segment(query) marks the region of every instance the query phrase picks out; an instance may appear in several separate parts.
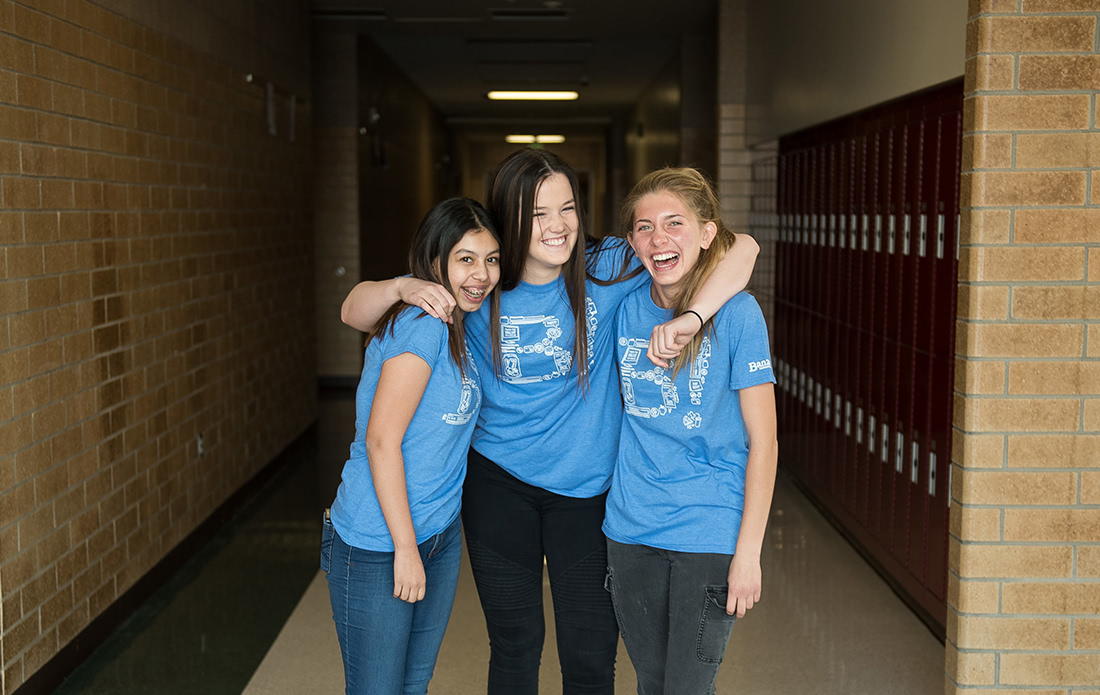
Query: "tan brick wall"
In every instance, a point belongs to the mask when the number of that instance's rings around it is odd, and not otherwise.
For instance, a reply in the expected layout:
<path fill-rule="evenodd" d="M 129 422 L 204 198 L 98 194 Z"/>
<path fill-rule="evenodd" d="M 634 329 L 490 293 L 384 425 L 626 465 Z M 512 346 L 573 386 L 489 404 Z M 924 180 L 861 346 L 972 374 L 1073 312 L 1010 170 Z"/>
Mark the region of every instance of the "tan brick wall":
<path fill-rule="evenodd" d="M 258 1 L 225 4 L 251 7 L 252 33 L 234 33 L 239 46 L 250 47 L 228 63 L 86 0 L 0 2 L 0 578 L 3 692 L 10 694 L 308 425 L 315 415 L 309 94 L 301 92 L 294 108 L 295 140 L 290 142 L 290 91 L 301 75 L 282 73 L 265 57 L 277 53 Z M 268 135 L 263 87 L 245 82 L 242 64 L 254 57 L 258 73 L 280 87 L 275 99 L 278 135 Z M 180 32 L 198 37 L 227 21 L 203 10 Z M 281 45 L 300 54 L 284 56 L 286 64 L 308 64 L 308 36 Z M 197 1 L 157 2 L 166 13 L 196 9 Z M 308 12 L 305 0 L 280 6 Z"/>
<path fill-rule="evenodd" d="M 1100 211 L 1095 169 L 1100 161 L 1096 92 L 1100 86 L 1099 4 L 1093 0 L 970 0 L 965 84 L 959 305 L 946 672 L 948 692 L 1068 693 L 1100 684 L 1099 554 L 1100 528 L 1100 345 L 1100 256 L 1092 247 L 1100 243 Z"/>

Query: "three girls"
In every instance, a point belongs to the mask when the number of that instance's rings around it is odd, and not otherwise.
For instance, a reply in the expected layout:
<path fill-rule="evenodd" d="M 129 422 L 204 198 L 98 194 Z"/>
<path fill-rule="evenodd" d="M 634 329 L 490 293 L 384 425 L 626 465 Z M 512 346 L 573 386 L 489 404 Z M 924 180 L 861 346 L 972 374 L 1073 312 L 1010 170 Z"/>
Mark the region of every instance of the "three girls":
<path fill-rule="evenodd" d="M 484 403 L 470 449 L 462 512 L 469 556 L 490 637 L 489 693 L 535 694 L 545 630 L 541 599 L 544 561 L 550 579 L 564 693 L 612 693 L 618 632 L 613 606 L 606 590 L 607 545 L 601 527 L 621 426 L 619 387 L 615 374 L 613 317 L 624 297 L 649 282 L 632 250 L 621 238 L 592 242 L 587 232 L 575 172 L 548 150 L 524 149 L 510 155 L 500 166 L 490 186 L 488 206 L 502 233 L 501 292 L 467 320 L 468 343 L 483 378 Z M 720 257 L 683 312 L 649 331 L 648 356 L 665 365 L 717 310 L 747 284 L 758 248 L 748 237 Z M 399 297 L 444 317 L 451 311 L 446 291 L 405 278 L 357 285 L 344 304 L 343 319 L 361 329 L 371 324 L 380 306 Z"/>

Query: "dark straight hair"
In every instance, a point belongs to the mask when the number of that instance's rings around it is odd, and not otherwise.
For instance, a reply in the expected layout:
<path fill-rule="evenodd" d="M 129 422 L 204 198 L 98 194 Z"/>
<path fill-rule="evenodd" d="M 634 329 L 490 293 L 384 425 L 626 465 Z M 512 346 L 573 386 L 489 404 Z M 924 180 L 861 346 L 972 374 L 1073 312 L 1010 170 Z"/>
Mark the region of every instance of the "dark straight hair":
<path fill-rule="evenodd" d="M 500 243 L 501 238 L 491 217 L 481 204 L 472 199 L 456 197 L 444 201 L 436 205 L 425 215 L 411 241 L 408 256 L 408 270 L 413 277 L 441 284 L 453 293 L 449 282 L 447 261 L 451 251 L 469 231 L 487 231 Z M 449 324 L 449 345 L 452 358 L 464 377 L 466 360 L 464 325 L 463 321 L 465 313 L 456 305 L 453 314 L 453 323 Z M 365 344 L 369 345 L 372 339 L 380 335 L 388 328 L 392 337 L 395 319 L 409 305 L 399 300 L 387 310 L 370 331 Z M 494 301 L 497 293 L 493 292 Z M 423 313 L 418 318 L 428 315 Z"/>
<path fill-rule="evenodd" d="M 502 240 L 500 289 L 505 292 L 518 286 L 527 260 L 532 234 L 534 205 L 539 187 L 554 174 L 562 174 L 568 181 L 572 191 L 578 221 L 577 238 L 571 256 L 561 270 L 575 326 L 571 368 L 577 368 L 581 388 L 586 390 L 588 381 L 587 369 L 588 361 L 585 278 L 586 274 L 586 250 L 592 242 L 587 230 L 587 221 L 580 199 L 577 175 L 559 156 L 545 149 L 525 148 L 512 153 L 500 164 L 491 181 L 487 194 L 488 207 L 500 227 Z M 499 375 L 503 369 L 499 338 L 500 291 L 491 297 L 491 325 L 490 332 L 495 372 Z"/>

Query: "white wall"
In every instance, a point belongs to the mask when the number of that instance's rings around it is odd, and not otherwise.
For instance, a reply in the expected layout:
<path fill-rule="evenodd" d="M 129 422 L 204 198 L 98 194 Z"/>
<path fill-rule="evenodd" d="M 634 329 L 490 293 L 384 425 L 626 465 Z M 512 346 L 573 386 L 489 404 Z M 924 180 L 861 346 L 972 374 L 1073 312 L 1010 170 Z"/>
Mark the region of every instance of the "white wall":
<path fill-rule="evenodd" d="M 748 0 L 748 61 L 748 142 L 755 144 L 958 77 L 963 74 L 967 7 L 966 0 Z"/>

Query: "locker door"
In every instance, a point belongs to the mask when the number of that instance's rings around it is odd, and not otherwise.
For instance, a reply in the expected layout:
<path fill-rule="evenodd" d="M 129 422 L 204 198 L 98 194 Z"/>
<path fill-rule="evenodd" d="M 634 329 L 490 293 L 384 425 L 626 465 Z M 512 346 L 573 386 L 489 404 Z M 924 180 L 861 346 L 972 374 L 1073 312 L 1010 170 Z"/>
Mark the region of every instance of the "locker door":
<path fill-rule="evenodd" d="M 955 308 L 957 265 L 955 253 L 957 234 L 961 132 L 961 96 L 949 93 L 944 99 L 939 150 L 938 200 L 944 205 L 942 243 L 937 232 L 937 249 L 932 260 L 934 297 L 929 322 L 933 327 L 930 402 L 930 433 L 927 482 L 929 500 L 926 547 L 926 588 L 941 601 L 946 601 L 946 570 L 949 503 L 948 475 L 952 427 Z"/>
<path fill-rule="evenodd" d="M 824 444 L 828 451 L 831 464 L 828 486 L 837 509 L 843 509 L 844 489 L 844 458 L 838 444 L 833 412 L 843 337 L 843 329 L 838 320 L 845 298 L 844 278 L 847 259 L 834 230 L 826 236 L 824 250 L 827 255 L 827 264 L 830 270 L 830 280 L 827 286 L 828 304 L 825 310 L 829 327 L 827 347 L 830 356 L 824 370 L 826 384 L 822 417 Z M 848 172 L 852 162 L 852 152 L 846 140 L 832 147 L 833 161 L 830 170 L 831 186 L 828 206 L 834 215 L 847 204 L 851 187 Z"/>
<path fill-rule="evenodd" d="M 937 256 L 943 256 L 945 233 L 945 204 L 940 183 L 945 118 L 954 123 L 954 114 L 944 114 L 945 103 L 941 100 L 927 109 L 923 123 L 924 135 L 921 152 L 922 161 L 919 197 L 922 213 L 916 260 L 918 280 L 915 349 L 918 376 L 914 381 L 914 424 L 911 457 L 910 497 L 911 519 L 909 554 L 910 571 L 922 587 L 927 584 L 927 552 L 931 505 L 931 497 L 928 493 L 930 469 L 928 454 L 931 440 L 931 389 L 935 387 L 933 381 L 919 377 L 931 374 L 935 325 L 933 321 Z"/>

